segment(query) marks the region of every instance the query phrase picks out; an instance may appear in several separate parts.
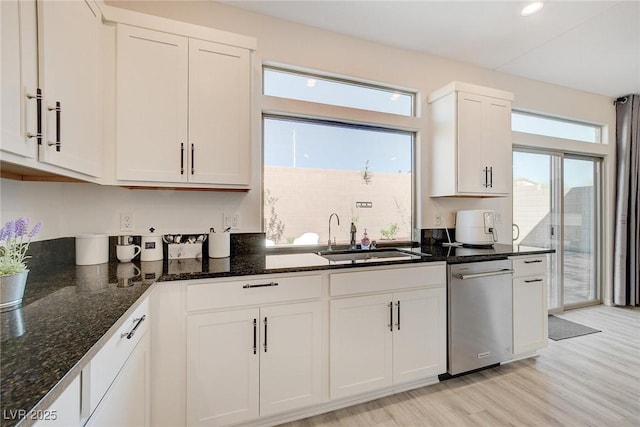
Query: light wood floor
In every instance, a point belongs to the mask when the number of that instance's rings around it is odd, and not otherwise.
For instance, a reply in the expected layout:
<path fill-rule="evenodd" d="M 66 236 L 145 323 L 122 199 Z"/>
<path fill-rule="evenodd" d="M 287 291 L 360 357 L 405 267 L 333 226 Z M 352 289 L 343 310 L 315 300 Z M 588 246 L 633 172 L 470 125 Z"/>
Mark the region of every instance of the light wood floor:
<path fill-rule="evenodd" d="M 559 316 L 603 331 L 599 333 L 558 341 L 549 340 L 549 346 L 541 351 L 539 357 L 509 364 L 496 368 L 444 381 L 439 384 L 403 393 L 325 414 L 286 424 L 287 427 L 318 426 L 493 426 L 640 426 L 640 308 L 620 308 L 598 306 L 567 312 Z"/>

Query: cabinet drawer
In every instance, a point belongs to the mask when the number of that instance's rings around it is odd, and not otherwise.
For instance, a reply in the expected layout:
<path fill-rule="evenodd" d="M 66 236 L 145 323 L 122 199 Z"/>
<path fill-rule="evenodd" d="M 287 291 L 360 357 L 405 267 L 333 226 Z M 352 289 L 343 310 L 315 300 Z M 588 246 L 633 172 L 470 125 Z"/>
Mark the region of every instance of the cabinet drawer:
<path fill-rule="evenodd" d="M 390 291 L 407 288 L 427 286 L 446 285 L 446 265 L 443 263 L 435 263 L 418 267 L 358 271 L 360 272 L 337 273 L 330 275 L 330 296 L 336 296 L 375 292 Z"/>
<path fill-rule="evenodd" d="M 240 281 L 196 284 L 187 286 L 187 310 L 192 311 L 250 305 L 314 298 L 319 298 L 321 294 L 321 276 L 317 275 L 310 276 L 254 278 Z"/>
<path fill-rule="evenodd" d="M 523 277 L 525 276 L 545 274 L 547 273 L 547 254 L 531 257 L 521 257 L 513 258 L 513 263 L 514 277 Z"/>
<path fill-rule="evenodd" d="M 125 321 L 99 352 L 92 358 L 90 363 L 83 371 L 83 415 L 89 415 L 93 412 L 107 391 L 134 349 L 149 328 L 150 323 L 149 314 L 149 301 L 146 297 L 135 310 Z M 88 407 L 84 406 L 87 401 Z"/>

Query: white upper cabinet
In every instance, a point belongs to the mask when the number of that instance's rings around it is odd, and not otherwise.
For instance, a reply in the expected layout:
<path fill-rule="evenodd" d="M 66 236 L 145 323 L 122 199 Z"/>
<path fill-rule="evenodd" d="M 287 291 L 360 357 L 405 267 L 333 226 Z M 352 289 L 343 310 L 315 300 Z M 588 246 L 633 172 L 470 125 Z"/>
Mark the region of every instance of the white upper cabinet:
<path fill-rule="evenodd" d="M 187 182 L 186 150 L 187 140 L 188 38 L 124 25 L 119 25 L 117 29 L 117 178 L 121 180 L 134 180 L 168 182 Z"/>
<path fill-rule="evenodd" d="M 0 147 L 3 152 L 12 153 L 25 158 L 35 159 L 37 155 L 37 140 L 36 135 L 38 131 L 37 108 L 38 103 L 35 97 L 38 89 L 37 60 L 37 32 L 36 5 L 35 1 L 2 0 L 0 4 L 1 10 L 1 87 L 1 143 Z"/>
<path fill-rule="evenodd" d="M 511 106 L 513 95 L 506 92 L 463 83 L 455 82 L 429 96 L 430 114 L 431 155 L 430 167 L 431 197 L 455 196 L 488 197 L 509 195 L 511 191 L 512 148 L 511 141 Z"/>
<path fill-rule="evenodd" d="M 156 183 L 190 183 L 205 186 L 219 186 L 235 188 L 247 188 L 250 182 L 250 51 L 246 49 L 124 25 L 117 26 L 117 180 Z"/>
<path fill-rule="evenodd" d="M 251 160 L 250 155 L 250 56 L 248 50 L 200 40 L 193 39 L 189 41 L 189 142 L 190 156 L 189 161 L 189 182 L 207 184 L 249 185 Z"/>
<path fill-rule="evenodd" d="M 85 1 L 49 1 L 38 1 L 39 80 L 43 93 L 43 140 L 40 146 L 40 161 L 46 163 L 94 177 L 100 176 L 102 140 L 99 123 L 101 113 L 100 100 L 100 32 L 101 18 L 96 7 Z"/>
<path fill-rule="evenodd" d="M 9 0 L 1 2 L 2 12 L 2 147 L 1 159 L 5 162 L 30 168 L 32 175 L 34 170 L 93 181 L 101 174 L 101 159 L 102 141 L 99 123 L 101 109 L 99 93 L 100 60 L 99 47 L 100 14 L 94 4 L 86 1 L 50 1 Z"/>

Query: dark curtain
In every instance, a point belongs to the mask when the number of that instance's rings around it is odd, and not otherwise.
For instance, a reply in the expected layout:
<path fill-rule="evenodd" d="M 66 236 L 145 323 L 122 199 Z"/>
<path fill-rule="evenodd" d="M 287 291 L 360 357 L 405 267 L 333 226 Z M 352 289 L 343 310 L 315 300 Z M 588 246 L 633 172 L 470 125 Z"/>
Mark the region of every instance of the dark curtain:
<path fill-rule="evenodd" d="M 616 168 L 617 180 L 616 184 L 614 262 L 614 305 L 640 305 L 640 260 L 640 204 L 639 197 L 640 177 L 639 173 L 640 165 L 640 95 L 630 95 L 616 100 L 616 145 L 617 163 Z"/>

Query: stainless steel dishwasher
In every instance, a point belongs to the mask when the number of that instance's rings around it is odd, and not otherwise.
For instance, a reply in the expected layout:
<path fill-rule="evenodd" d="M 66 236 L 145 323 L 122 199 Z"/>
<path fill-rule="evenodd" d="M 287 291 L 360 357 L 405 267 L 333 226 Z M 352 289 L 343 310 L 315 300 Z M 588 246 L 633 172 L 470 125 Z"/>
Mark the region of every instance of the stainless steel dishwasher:
<path fill-rule="evenodd" d="M 449 265 L 448 283 L 448 373 L 454 375 L 491 365 L 511 359 L 512 355 L 512 264 L 510 260 L 501 260 Z"/>

